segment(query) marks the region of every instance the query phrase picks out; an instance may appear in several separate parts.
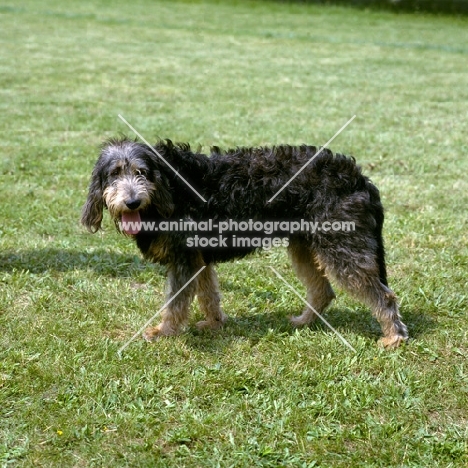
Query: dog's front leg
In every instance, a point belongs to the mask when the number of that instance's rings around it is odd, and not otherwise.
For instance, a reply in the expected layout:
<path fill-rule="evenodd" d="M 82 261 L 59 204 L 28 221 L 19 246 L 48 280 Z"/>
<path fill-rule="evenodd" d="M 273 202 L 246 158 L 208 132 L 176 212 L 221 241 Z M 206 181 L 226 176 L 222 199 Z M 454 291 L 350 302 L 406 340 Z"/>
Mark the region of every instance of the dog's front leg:
<path fill-rule="evenodd" d="M 222 327 L 228 318 L 221 309 L 220 304 L 220 296 L 218 280 L 213 264 L 208 264 L 204 270 L 200 274 L 197 278 L 197 295 L 200 307 L 205 316 L 205 320 L 199 321 L 196 325 L 199 330 L 207 329 L 216 330 Z"/>
<path fill-rule="evenodd" d="M 168 266 L 168 273 L 167 286 L 168 290 L 167 299 L 168 305 L 162 313 L 162 320 L 160 324 L 154 327 L 150 327 L 145 330 L 143 337 L 148 341 L 153 341 L 162 336 L 166 336 L 177 335 L 183 328 L 186 324 L 188 320 L 190 306 L 194 298 L 197 288 L 197 279 L 192 280 L 188 285 L 189 281 L 204 264 L 199 255 L 185 257 L 177 262 L 173 263 Z"/>

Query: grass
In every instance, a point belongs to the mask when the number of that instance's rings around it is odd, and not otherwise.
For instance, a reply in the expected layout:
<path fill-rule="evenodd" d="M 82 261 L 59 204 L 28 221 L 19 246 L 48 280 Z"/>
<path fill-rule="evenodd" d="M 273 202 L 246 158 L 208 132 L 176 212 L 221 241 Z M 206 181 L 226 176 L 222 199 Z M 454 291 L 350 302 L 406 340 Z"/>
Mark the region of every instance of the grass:
<path fill-rule="evenodd" d="M 399 15 L 342 8 L 266 2 L 84 1 L 67 4 L 54 0 L 12 2 L 1 2 L 0 149 L 0 466 L 32 467 L 136 466 L 215 467 L 292 466 L 455 467 L 468 465 L 467 272 L 468 246 L 466 208 L 468 201 L 466 124 L 468 115 L 467 20 L 448 17 Z M 358 350 L 354 355 L 323 325 L 293 332 L 285 317 L 300 310 L 302 304 L 268 269 L 273 265 L 302 291 L 281 248 L 242 261 L 218 266 L 225 310 L 232 318 L 221 333 L 196 333 L 193 324 L 200 315 L 197 304 L 187 333 L 149 345 L 136 339 L 118 359 L 117 351 L 164 302 L 164 271 L 141 260 L 133 243 L 115 233 L 107 217 L 105 233 L 91 237 L 77 223 L 100 141 L 128 130 L 117 117 L 119 112 L 150 141 L 159 136 L 205 146 L 258 145 L 285 142 L 323 144 L 355 113 L 358 118 L 333 142 L 332 149 L 354 155 L 380 188 L 387 211 L 385 231 L 391 285 L 400 297 L 402 313 L 413 338 L 409 345 L 391 353 L 376 347 L 380 331 L 366 308 L 342 292 L 325 317 Z"/>

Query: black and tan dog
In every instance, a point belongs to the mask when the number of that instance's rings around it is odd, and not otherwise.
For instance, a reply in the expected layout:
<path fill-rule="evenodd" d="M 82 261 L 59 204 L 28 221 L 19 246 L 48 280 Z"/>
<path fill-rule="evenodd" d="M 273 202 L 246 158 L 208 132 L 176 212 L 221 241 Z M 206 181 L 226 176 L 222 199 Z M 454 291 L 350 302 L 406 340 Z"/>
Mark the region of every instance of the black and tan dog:
<path fill-rule="evenodd" d="M 214 146 L 209 157 L 191 150 L 190 145 L 161 141 L 152 147 L 125 138 L 106 142 L 93 171 L 88 198 L 82 212 L 82 223 L 93 233 L 100 228 L 105 206 L 119 228 L 133 222 L 133 228 L 122 228 L 127 235 L 132 235 L 145 258 L 168 266 L 169 299 L 202 267 L 206 266 L 195 280 L 179 293 L 167 307 L 158 326 L 147 329 L 144 335 L 147 340 L 178 333 L 187 322 L 190 305 L 196 294 L 206 319 L 196 325 L 200 328 L 220 328 L 227 318 L 220 308 L 220 295 L 214 264 L 244 256 L 253 251 L 255 247 L 234 247 L 230 244 L 222 247 L 189 247 L 187 241 L 192 232 L 144 230 L 137 226 L 139 222 L 169 220 L 218 221 L 227 220 L 308 220 L 320 223 L 335 221 L 354 223 L 354 232 L 317 230 L 313 233 L 305 231 L 288 234 L 289 252 L 294 270 L 307 289 L 307 301 L 318 313 L 322 313 L 335 296 L 328 278 L 335 280 L 352 294 L 369 305 L 383 330 L 382 345 L 394 348 L 407 339 L 407 329 L 401 320 L 395 295 L 388 287 L 382 237 L 382 229 L 384 217 L 378 189 L 363 175 L 353 159 L 324 150 L 316 158 L 317 148 L 310 146 L 279 146 L 271 148 L 238 148 L 224 152 Z M 292 325 L 298 326 L 310 323 L 317 317 L 313 309 L 307 308 L 300 315 L 291 318 Z M 274 199 L 270 199 L 288 184 Z M 307 167 L 296 175 L 308 161 Z M 205 199 L 200 198 L 193 189 Z"/>

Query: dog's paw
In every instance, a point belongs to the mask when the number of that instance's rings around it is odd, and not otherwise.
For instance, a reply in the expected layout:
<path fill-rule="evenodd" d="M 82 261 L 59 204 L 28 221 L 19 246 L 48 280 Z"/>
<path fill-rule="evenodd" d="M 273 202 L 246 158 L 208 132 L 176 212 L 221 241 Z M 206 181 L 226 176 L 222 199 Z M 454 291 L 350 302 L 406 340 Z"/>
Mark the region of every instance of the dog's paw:
<path fill-rule="evenodd" d="M 196 326 L 198 330 L 207 330 L 205 329 L 213 330 L 217 330 L 223 327 L 223 326 L 226 322 L 228 320 L 228 316 L 223 313 L 222 312 L 221 318 L 218 320 L 206 320 L 200 321 L 196 323 Z"/>
<path fill-rule="evenodd" d="M 295 316 L 291 316 L 290 315 L 289 320 L 293 327 L 298 328 L 296 327 L 301 327 L 312 323 L 316 320 L 317 316 L 314 312 L 308 309 L 301 314 L 302 315 Z"/>
<path fill-rule="evenodd" d="M 384 337 L 379 340 L 379 345 L 385 348 L 386 349 L 395 349 L 408 340 L 408 336 L 397 335 L 394 335 L 390 336 Z"/>
<path fill-rule="evenodd" d="M 156 341 L 158 338 L 166 336 L 172 336 L 177 334 L 177 332 L 163 323 L 162 323 L 155 327 L 150 327 L 145 330 L 142 335 L 145 340 L 149 342 Z"/>

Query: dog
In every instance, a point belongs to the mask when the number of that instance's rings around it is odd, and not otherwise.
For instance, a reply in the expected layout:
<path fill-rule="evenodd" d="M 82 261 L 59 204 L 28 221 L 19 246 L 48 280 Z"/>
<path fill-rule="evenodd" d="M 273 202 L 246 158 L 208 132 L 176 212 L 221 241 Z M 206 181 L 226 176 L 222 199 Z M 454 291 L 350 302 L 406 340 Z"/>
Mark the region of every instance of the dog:
<path fill-rule="evenodd" d="M 306 288 L 308 305 L 301 314 L 290 318 L 293 327 L 312 323 L 336 297 L 329 280 L 333 280 L 370 307 L 382 327 L 381 345 L 390 348 L 397 347 L 408 339 L 407 329 L 401 319 L 395 294 L 388 286 L 382 232 L 384 214 L 378 189 L 361 171 L 354 158 L 311 146 L 238 147 L 227 151 L 213 146 L 210 156 L 191 149 L 190 145 L 160 140 L 154 147 L 124 137 L 105 141 L 91 176 L 88 196 L 82 212 L 81 222 L 91 232 L 97 232 L 101 226 L 104 207 L 108 210 L 118 229 L 135 240 L 144 258 L 167 266 L 169 303 L 163 313 L 161 323 L 146 330 L 143 336 L 149 341 L 179 333 L 187 323 L 190 305 L 196 295 L 205 319 L 197 323 L 198 329 L 219 329 L 228 319 L 221 309 L 218 281 L 214 267 L 216 263 L 241 258 L 265 245 L 261 243 L 238 245 L 234 243 L 194 245 L 193 232 L 181 230 L 159 230 L 142 228 L 143 224 L 168 222 L 183 223 L 220 223 L 229 220 L 271 223 L 286 242 L 293 269 Z M 337 220 L 353 223 L 355 231 L 327 230 L 280 232 L 281 221 L 310 220 L 321 225 Z M 230 224 L 227 240 L 236 241 L 235 231 Z M 259 232 L 249 232 L 244 240 L 253 240 Z M 261 242 L 268 236 L 261 232 Z M 189 282 L 200 269 L 198 276 Z"/>

